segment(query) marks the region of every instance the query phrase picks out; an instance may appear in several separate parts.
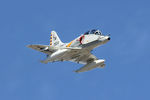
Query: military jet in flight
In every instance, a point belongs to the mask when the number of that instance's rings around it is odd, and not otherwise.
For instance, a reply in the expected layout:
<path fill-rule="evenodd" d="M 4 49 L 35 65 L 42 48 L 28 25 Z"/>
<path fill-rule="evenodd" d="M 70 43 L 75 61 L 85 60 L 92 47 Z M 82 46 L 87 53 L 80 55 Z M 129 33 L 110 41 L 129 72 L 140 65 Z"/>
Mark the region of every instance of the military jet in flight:
<path fill-rule="evenodd" d="M 38 45 L 40 44 L 34 45 L 28 45 L 27 47 L 31 48 L 44 53 L 47 54 L 47 58 L 44 60 L 40 62 L 45 63 L 59 61 L 70 61 L 82 64 L 86 64 L 84 66 L 79 69 L 78 69 L 74 72 L 83 72 L 91 70 L 95 68 L 103 68 L 105 65 L 105 60 L 103 59 L 99 59 L 91 53 L 92 50 L 97 47 L 108 42 L 110 40 L 110 36 L 108 35 L 103 35 L 99 30 L 95 29 L 88 31 L 83 34 L 70 42 L 71 43 L 63 43 L 60 39 L 55 31 L 51 31 L 50 42 L 50 44 L 48 45 Z"/>

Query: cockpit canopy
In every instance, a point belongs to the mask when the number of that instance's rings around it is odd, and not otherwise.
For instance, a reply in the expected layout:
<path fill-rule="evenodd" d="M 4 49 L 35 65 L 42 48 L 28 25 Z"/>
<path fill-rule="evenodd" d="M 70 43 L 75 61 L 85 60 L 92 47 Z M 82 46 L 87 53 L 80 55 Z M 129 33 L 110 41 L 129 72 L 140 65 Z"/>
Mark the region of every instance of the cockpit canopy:
<path fill-rule="evenodd" d="M 83 34 L 85 35 L 92 34 L 101 35 L 102 34 L 99 30 L 95 29 L 88 31 Z"/>

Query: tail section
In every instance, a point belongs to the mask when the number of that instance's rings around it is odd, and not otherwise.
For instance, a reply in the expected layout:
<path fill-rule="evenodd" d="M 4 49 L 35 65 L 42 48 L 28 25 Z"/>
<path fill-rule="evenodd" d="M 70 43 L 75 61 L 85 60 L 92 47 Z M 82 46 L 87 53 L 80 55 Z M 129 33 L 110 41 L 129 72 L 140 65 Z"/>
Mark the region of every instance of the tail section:
<path fill-rule="evenodd" d="M 61 46 L 59 45 L 63 44 L 59 38 L 56 32 L 54 31 L 51 32 L 50 41 L 50 46 Z"/>

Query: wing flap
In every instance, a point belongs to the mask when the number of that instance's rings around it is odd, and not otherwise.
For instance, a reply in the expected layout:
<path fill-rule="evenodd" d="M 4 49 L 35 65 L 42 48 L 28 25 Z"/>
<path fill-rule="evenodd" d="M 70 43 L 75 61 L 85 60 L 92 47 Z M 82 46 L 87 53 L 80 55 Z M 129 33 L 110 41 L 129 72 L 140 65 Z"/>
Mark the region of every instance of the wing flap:
<path fill-rule="evenodd" d="M 98 60 L 98 58 L 89 52 L 85 53 L 80 53 L 72 55 L 72 56 L 71 60 L 68 61 L 70 61 L 82 64 L 87 64 L 94 61 L 94 60 Z"/>

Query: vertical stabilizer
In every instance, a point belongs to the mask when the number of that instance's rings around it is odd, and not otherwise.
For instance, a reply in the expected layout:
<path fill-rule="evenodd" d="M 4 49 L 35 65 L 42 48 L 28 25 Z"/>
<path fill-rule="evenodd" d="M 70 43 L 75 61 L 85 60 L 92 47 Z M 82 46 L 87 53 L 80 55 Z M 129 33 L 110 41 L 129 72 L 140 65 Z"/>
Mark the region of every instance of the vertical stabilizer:
<path fill-rule="evenodd" d="M 50 42 L 50 46 L 61 46 L 59 45 L 63 44 L 55 31 L 51 31 Z"/>

